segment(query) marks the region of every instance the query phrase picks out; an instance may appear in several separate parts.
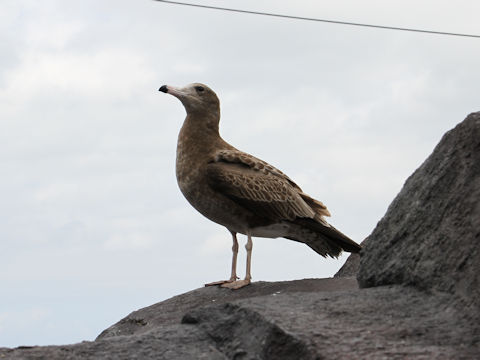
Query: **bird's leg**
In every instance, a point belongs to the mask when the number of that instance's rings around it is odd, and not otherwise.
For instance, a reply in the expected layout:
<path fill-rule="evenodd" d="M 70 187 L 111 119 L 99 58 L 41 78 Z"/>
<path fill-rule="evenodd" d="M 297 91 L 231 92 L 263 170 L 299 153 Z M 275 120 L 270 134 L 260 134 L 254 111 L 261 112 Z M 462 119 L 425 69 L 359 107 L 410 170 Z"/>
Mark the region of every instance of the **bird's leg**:
<path fill-rule="evenodd" d="M 251 280 L 251 257 L 253 245 L 250 232 L 247 232 L 247 236 L 248 238 L 247 243 L 245 246 L 247 252 L 246 271 L 246 275 L 244 280 L 239 280 L 231 282 L 225 283 L 221 286 L 228 288 L 236 290 L 250 284 Z"/>
<path fill-rule="evenodd" d="M 229 282 L 232 282 L 237 280 L 236 269 L 237 264 L 238 246 L 239 248 L 238 243 L 236 235 L 236 232 L 231 231 L 233 240 L 232 253 L 232 263 L 231 276 Z"/>
<path fill-rule="evenodd" d="M 230 283 L 236 281 L 238 278 L 236 274 L 237 257 L 238 253 L 238 243 L 236 235 L 236 232 L 229 230 L 231 232 L 233 241 L 232 252 L 232 261 L 231 276 L 229 280 L 223 280 L 210 283 L 204 285 L 206 286 L 223 285 L 221 284 Z"/>
<path fill-rule="evenodd" d="M 245 281 L 249 281 L 247 282 L 250 283 L 251 277 L 251 257 L 253 245 L 253 241 L 252 241 L 250 233 L 248 233 L 248 238 L 247 243 L 245 247 L 247 252 L 246 274 Z"/>

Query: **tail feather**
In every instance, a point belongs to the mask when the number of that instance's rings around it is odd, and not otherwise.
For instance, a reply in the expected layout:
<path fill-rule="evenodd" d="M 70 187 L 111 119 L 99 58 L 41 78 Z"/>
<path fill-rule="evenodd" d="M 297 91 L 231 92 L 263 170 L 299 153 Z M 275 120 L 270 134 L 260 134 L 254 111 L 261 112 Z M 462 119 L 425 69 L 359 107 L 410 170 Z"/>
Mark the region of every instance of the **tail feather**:
<path fill-rule="evenodd" d="M 305 243 L 315 251 L 325 257 L 325 256 L 338 257 L 342 251 L 357 253 L 361 250 L 361 246 L 355 242 L 338 230 L 329 224 L 325 225 L 313 219 L 305 218 L 298 218 L 291 222 L 291 233 L 287 238 Z"/>
<path fill-rule="evenodd" d="M 331 216 L 331 215 L 327 208 L 321 201 L 317 200 L 302 192 L 301 191 L 300 195 L 305 202 L 312 208 L 319 217 L 327 216 L 327 217 Z"/>

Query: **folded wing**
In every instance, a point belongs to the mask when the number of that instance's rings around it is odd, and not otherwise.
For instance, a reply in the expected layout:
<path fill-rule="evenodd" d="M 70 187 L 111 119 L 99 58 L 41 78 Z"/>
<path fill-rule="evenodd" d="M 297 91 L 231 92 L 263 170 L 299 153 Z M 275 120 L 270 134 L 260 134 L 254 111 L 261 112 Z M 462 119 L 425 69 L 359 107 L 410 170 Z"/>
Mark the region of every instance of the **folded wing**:
<path fill-rule="evenodd" d="M 221 150 L 215 154 L 214 159 L 207 165 L 207 176 L 210 186 L 236 202 L 253 213 L 272 223 L 284 223 L 290 226 L 292 233 L 287 238 L 305 243 L 322 255 L 338 256 L 341 251 L 357 252 L 361 249 L 359 245 L 337 230 L 325 220 L 323 216 L 330 216 L 329 211 L 323 203 L 305 194 L 297 184 L 279 170 L 259 159 L 237 150 Z"/>

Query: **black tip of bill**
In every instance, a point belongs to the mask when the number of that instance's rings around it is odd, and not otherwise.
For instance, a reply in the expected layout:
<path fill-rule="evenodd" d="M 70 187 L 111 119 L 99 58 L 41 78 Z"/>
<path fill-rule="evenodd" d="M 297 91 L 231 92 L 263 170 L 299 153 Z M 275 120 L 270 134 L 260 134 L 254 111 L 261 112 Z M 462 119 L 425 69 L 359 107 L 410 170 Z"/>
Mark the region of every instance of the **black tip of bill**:
<path fill-rule="evenodd" d="M 168 93 L 168 89 L 166 85 L 162 85 L 159 89 L 159 91 L 166 93 Z"/>

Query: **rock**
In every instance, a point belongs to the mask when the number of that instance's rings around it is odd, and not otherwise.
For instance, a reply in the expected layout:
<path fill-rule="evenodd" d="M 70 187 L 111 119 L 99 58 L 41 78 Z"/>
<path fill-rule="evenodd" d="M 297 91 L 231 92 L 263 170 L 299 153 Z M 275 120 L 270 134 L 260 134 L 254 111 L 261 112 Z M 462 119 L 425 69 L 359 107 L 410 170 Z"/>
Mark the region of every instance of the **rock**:
<path fill-rule="evenodd" d="M 186 313 L 194 309 L 205 306 L 224 303 L 249 298 L 253 298 L 265 296 L 275 296 L 281 293 L 293 293 L 322 292 L 357 289 L 358 285 L 355 279 L 349 279 L 342 281 L 342 279 L 305 279 L 297 281 L 269 282 L 256 282 L 248 286 L 245 290 L 239 291 L 229 291 L 216 287 L 208 287 L 195 290 L 172 298 L 134 312 L 102 332 L 95 340 L 101 340 L 117 336 L 122 336 L 145 333 L 150 331 L 160 326 L 168 324 L 179 324 Z"/>
<path fill-rule="evenodd" d="M 480 111 L 470 115 L 452 130 L 446 133 L 427 160 L 407 179 L 402 190 L 390 205 L 385 215 L 369 237 L 364 241 L 358 276 L 360 287 L 368 287 L 395 284 L 411 285 L 420 289 L 445 291 L 459 296 L 465 301 L 471 311 L 480 312 L 480 285 L 479 281 L 480 261 Z"/>
<path fill-rule="evenodd" d="M 22 347 L 14 349 L 0 348 L 0 359 L 9 359 L 36 360 L 45 359 L 52 360 L 75 359 L 185 359 L 225 360 L 225 356 L 219 351 L 213 347 L 207 335 L 200 330 L 193 327 L 188 327 L 178 324 L 163 326 L 156 331 L 138 336 L 120 336 L 108 339 L 108 341 L 83 342 L 78 344 L 62 346 Z"/>
<path fill-rule="evenodd" d="M 477 359 L 480 352 L 480 319 L 478 275 L 480 263 L 478 248 L 480 224 L 480 113 L 475 113 L 445 135 L 430 157 L 409 179 L 371 235 L 365 240 L 360 259 L 352 255 L 334 278 L 276 282 L 257 282 L 237 291 L 216 287 L 200 288 L 134 312 L 102 332 L 95 341 L 63 346 L 0 348 L 0 359 L 260 359 L 467 359 Z M 358 288 L 355 273 L 362 288 Z"/>
<path fill-rule="evenodd" d="M 356 280 L 349 278 L 332 279 L 313 279 L 276 283 L 258 282 L 238 291 L 213 287 L 201 288 L 134 312 L 106 331 L 95 341 L 66 346 L 35 347 L 26 349 L 0 349 L 0 359 L 219 359 L 349 359 L 353 358 L 446 359 L 455 358 L 476 359 L 478 354 L 478 335 L 473 334 L 469 323 L 459 315 L 458 310 L 450 306 L 451 295 L 447 293 L 428 294 L 414 288 L 397 285 L 358 290 Z"/>
<path fill-rule="evenodd" d="M 334 276 L 335 277 L 356 277 L 356 276 L 358 272 L 360 261 L 360 255 L 358 254 L 353 253 L 348 257 L 346 262 L 344 264 Z"/>
<path fill-rule="evenodd" d="M 316 358 L 314 349 L 310 349 L 307 343 L 302 339 L 287 331 L 256 309 L 252 309 L 248 306 L 244 306 L 240 304 L 227 303 L 223 304 L 205 307 L 187 313 L 182 319 L 182 323 L 197 325 L 213 339 L 218 349 L 230 359 L 242 358 L 281 359 L 303 359 L 307 360 Z"/>

